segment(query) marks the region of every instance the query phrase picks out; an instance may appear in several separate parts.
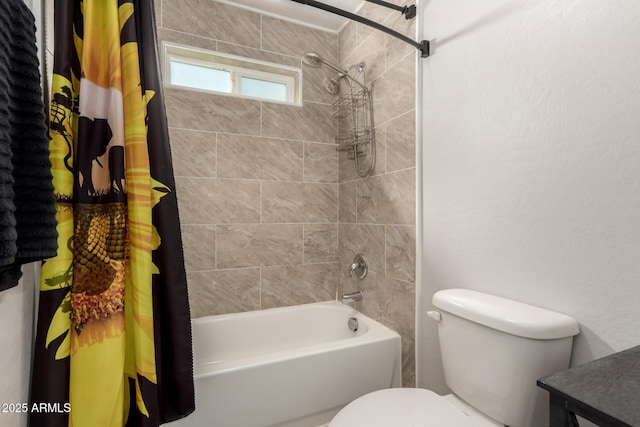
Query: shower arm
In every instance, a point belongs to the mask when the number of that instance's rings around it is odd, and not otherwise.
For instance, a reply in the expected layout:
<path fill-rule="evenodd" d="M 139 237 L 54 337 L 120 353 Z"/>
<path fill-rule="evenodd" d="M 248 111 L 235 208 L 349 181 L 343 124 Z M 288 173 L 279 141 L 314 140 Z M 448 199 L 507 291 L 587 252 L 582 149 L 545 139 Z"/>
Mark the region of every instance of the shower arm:
<path fill-rule="evenodd" d="M 412 19 L 416 17 L 416 5 L 406 6 L 401 6 L 381 0 L 365 0 L 368 2 L 372 3 L 389 8 L 395 10 L 400 11 L 402 15 L 404 15 L 406 20 Z"/>
<path fill-rule="evenodd" d="M 323 59 L 319 59 L 324 65 L 337 72 L 339 76 L 339 77 L 343 78 L 342 77 L 346 78 L 360 86 L 362 88 L 367 89 L 366 86 L 351 76 L 349 73 L 350 68 L 342 70 L 336 66 L 327 61 Z"/>
<path fill-rule="evenodd" d="M 404 42 L 411 45 L 420 51 L 422 59 L 430 56 L 430 45 L 428 40 L 425 40 L 418 42 L 402 34 L 376 22 L 352 13 L 314 0 L 290 0 L 295 2 L 317 8 L 358 22 L 383 32 Z"/>

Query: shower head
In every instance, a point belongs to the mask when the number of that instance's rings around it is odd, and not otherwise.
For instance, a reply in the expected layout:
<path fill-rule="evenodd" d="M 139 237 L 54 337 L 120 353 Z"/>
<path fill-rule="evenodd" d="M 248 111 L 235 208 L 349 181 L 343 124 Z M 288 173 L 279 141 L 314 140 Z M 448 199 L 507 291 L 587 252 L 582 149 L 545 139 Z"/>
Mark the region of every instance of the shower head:
<path fill-rule="evenodd" d="M 365 86 L 349 75 L 349 69 L 341 69 L 337 66 L 329 62 L 328 62 L 315 52 L 309 52 L 302 56 L 302 61 L 304 64 L 314 68 L 319 68 L 322 64 L 338 73 L 338 78 L 342 78 L 344 77 L 355 83 L 365 89 Z M 331 81 L 326 80 L 323 82 L 328 92 L 332 94 L 336 94 L 338 92 L 332 93 L 332 89 L 328 88 Z M 332 82 L 337 85 L 339 91 L 339 86 L 336 79 L 330 79 L 336 81 Z M 362 64 L 358 64 L 359 67 L 363 67 L 364 63 L 360 63 Z"/>
<path fill-rule="evenodd" d="M 331 95 L 336 95 L 339 93 L 340 89 L 339 78 L 342 76 L 337 76 L 339 77 L 325 78 L 323 81 L 323 85 L 327 93 Z"/>
<path fill-rule="evenodd" d="M 318 68 L 322 65 L 324 65 L 331 69 L 332 69 L 342 75 L 346 74 L 347 70 L 340 69 L 339 67 L 328 62 L 315 52 L 308 52 L 302 57 L 302 61 L 304 64 L 314 68 Z"/>
<path fill-rule="evenodd" d="M 324 61 L 317 53 L 313 52 L 307 52 L 302 58 L 302 62 L 305 64 L 314 68 L 319 68 L 322 64 Z"/>

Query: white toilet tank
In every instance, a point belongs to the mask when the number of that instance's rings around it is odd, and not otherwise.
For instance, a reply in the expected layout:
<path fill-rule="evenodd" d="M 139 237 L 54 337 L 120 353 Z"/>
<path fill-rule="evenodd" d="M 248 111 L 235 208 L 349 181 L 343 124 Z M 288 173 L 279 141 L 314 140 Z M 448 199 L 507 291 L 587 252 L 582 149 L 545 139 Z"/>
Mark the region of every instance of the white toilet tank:
<path fill-rule="evenodd" d="M 445 377 L 447 384 L 456 395 L 478 410 L 506 426 L 515 427 L 538 427 L 548 425 L 548 395 L 536 386 L 536 379 L 569 367 L 573 337 L 579 333 L 578 323 L 571 317 L 541 308 L 466 289 L 450 289 L 437 292 L 433 297 L 433 304 L 438 308 L 441 315 L 438 330 Z"/>

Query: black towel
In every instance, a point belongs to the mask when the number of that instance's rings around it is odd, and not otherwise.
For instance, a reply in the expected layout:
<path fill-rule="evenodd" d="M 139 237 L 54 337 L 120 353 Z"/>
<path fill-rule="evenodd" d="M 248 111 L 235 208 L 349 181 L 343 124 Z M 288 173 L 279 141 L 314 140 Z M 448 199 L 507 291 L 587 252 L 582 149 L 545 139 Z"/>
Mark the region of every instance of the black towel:
<path fill-rule="evenodd" d="M 0 5 L 0 291 L 15 286 L 21 275 L 20 269 L 22 264 L 56 256 L 57 238 L 55 212 L 55 202 L 43 105 L 41 84 L 35 34 L 35 21 L 31 12 L 22 0 L 1 0 Z"/>

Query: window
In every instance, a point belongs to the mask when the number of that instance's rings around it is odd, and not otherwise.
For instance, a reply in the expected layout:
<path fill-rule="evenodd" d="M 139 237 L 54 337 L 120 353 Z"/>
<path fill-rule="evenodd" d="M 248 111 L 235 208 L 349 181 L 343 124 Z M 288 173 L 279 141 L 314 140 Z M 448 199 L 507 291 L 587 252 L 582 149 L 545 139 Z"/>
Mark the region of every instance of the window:
<path fill-rule="evenodd" d="M 169 86 L 176 86 L 246 97 L 297 104 L 301 104 L 301 69 L 257 60 L 200 49 L 165 43 L 164 48 L 165 76 L 165 84 Z"/>

